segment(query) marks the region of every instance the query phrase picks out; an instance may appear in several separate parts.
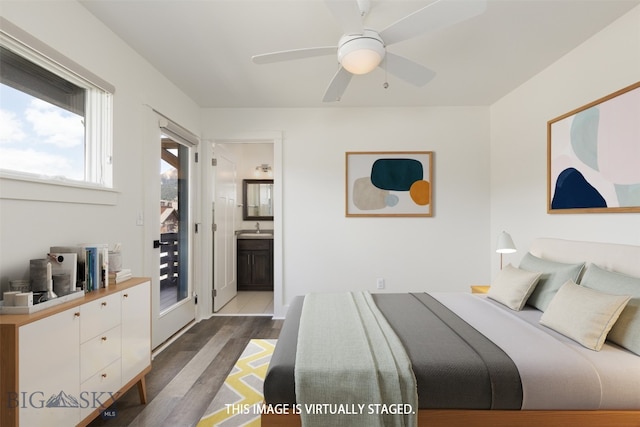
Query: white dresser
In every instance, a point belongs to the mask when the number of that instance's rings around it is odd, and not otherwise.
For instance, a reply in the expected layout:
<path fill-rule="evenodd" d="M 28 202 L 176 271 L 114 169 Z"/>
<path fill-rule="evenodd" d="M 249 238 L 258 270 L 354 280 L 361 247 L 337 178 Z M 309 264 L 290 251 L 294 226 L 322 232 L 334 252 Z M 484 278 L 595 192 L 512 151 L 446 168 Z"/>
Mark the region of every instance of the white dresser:
<path fill-rule="evenodd" d="M 84 426 L 97 416 L 133 385 L 137 385 L 142 404 L 147 402 L 144 376 L 151 370 L 151 331 L 150 278 L 134 278 L 120 284 L 89 293 L 83 297 L 33 314 L 15 315 L 0 315 L 0 391 L 2 398 L 0 426 Z"/>

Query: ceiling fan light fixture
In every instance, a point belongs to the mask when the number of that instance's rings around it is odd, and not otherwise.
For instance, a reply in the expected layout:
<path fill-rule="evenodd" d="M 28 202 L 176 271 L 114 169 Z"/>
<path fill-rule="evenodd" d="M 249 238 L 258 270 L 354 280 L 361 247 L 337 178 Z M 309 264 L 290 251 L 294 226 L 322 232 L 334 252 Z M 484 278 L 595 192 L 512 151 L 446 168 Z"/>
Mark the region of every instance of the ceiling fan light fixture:
<path fill-rule="evenodd" d="M 377 67 L 383 59 L 378 52 L 370 49 L 358 49 L 349 53 L 342 58 L 341 64 L 345 69 L 353 74 L 360 75 L 369 73 Z"/>
<path fill-rule="evenodd" d="M 385 50 L 384 45 L 380 37 L 374 32 L 366 29 L 364 35 L 350 36 L 345 36 L 340 40 L 338 52 L 338 60 L 342 67 L 351 73 L 359 75 L 366 74 L 374 70 L 383 61 L 385 54 Z"/>

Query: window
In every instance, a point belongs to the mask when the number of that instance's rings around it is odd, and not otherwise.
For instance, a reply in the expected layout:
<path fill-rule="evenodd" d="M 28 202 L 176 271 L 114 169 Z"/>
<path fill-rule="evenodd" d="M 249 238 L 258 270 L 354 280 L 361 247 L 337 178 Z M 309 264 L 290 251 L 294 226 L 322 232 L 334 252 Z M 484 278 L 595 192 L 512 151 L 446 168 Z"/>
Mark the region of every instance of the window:
<path fill-rule="evenodd" d="M 3 176 L 42 180 L 60 183 L 87 184 L 108 188 L 112 186 L 111 143 L 112 125 L 112 88 L 107 84 L 94 84 L 90 73 L 40 42 L 31 39 L 29 45 L 14 35 L 2 32 L 0 36 L 0 170 Z"/>

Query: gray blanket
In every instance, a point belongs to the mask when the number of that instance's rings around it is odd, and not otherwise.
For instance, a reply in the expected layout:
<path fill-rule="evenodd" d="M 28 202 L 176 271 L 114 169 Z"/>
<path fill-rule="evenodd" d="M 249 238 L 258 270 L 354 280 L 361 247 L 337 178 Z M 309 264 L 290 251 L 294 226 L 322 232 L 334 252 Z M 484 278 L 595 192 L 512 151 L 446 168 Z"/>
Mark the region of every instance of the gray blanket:
<path fill-rule="evenodd" d="M 417 383 L 420 409 L 520 409 L 522 404 L 522 387 L 518 370 L 509 357 L 498 347 L 437 301 L 425 294 L 374 294 L 372 298 L 398 336 L 411 360 Z M 294 372 L 300 315 L 304 297 L 298 297 L 292 301 L 267 373 L 264 385 L 264 395 L 267 403 L 282 403 L 293 404 L 298 401 L 294 385 Z M 337 326 L 334 331 L 350 328 L 350 323 Z M 329 327 L 323 324 L 327 334 L 331 333 Z"/>
<path fill-rule="evenodd" d="M 522 402 L 522 388 L 518 368 L 505 352 L 438 301 L 425 292 L 418 294 L 374 294 L 374 300 L 400 338 L 412 362 L 419 388 L 419 407 L 425 409 L 520 409 Z"/>
<path fill-rule="evenodd" d="M 306 297 L 301 315 L 295 369 L 295 385 L 303 426 L 400 427 L 417 426 L 417 396 L 416 385 L 410 362 L 401 343 L 380 312 L 369 293 L 355 292 L 334 294 L 311 294 Z"/>

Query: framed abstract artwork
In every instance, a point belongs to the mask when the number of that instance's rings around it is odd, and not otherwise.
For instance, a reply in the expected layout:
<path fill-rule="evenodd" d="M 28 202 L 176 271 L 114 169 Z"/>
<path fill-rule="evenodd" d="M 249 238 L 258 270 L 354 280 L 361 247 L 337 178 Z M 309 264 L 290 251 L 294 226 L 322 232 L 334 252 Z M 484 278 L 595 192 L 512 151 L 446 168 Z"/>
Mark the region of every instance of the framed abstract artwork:
<path fill-rule="evenodd" d="M 640 212 L 640 81 L 568 113 L 549 121 L 547 127 L 547 213 L 593 213 Z"/>
<path fill-rule="evenodd" d="M 433 217 L 433 152 L 429 151 L 405 152 L 346 152 L 346 217 Z"/>

